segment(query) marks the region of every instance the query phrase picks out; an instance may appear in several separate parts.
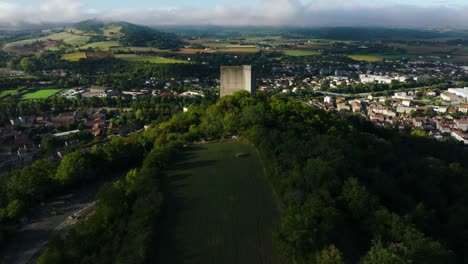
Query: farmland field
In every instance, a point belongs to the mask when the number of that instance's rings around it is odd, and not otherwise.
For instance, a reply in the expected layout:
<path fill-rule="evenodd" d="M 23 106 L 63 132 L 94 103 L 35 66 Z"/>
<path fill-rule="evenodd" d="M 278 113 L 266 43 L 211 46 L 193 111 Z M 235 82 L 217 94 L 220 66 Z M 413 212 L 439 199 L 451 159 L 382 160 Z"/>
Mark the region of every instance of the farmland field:
<path fill-rule="evenodd" d="M 67 43 L 74 46 L 78 46 L 85 45 L 88 40 L 89 40 L 89 36 L 85 36 L 74 34 L 67 32 L 63 32 L 59 33 L 53 34 L 39 38 L 33 38 L 25 40 L 9 43 L 7 43 L 4 47 L 5 50 L 10 50 L 11 48 L 26 45 L 31 44 L 37 41 L 46 41 L 51 40 L 53 41 L 62 40 Z"/>
<path fill-rule="evenodd" d="M 284 53 L 289 56 L 305 56 L 316 55 L 320 55 L 321 53 L 317 51 L 309 50 L 288 50 L 284 51 Z"/>
<path fill-rule="evenodd" d="M 448 54 L 453 52 L 459 49 L 460 48 L 456 46 L 444 45 L 426 45 L 428 46 L 420 45 L 411 45 L 393 44 L 395 45 L 390 45 L 392 46 L 400 48 L 405 50 L 407 54 L 421 55 L 436 54 Z"/>
<path fill-rule="evenodd" d="M 118 26 L 112 26 L 114 27 L 109 27 L 104 30 L 104 36 L 109 37 L 115 39 L 120 39 L 120 36 L 121 38 L 123 34 L 121 32 L 122 27 Z"/>
<path fill-rule="evenodd" d="M 255 53 L 259 51 L 260 50 L 256 47 L 246 46 L 240 46 L 238 47 L 228 47 L 220 49 L 219 52 L 224 53 L 241 53 L 239 54 L 246 53 Z"/>
<path fill-rule="evenodd" d="M 225 48 L 229 46 L 236 45 L 228 42 L 205 42 L 207 43 L 202 43 L 205 47 L 216 48 Z"/>
<path fill-rule="evenodd" d="M 61 91 L 61 89 L 42 89 L 44 90 L 39 90 L 32 92 L 26 94 L 21 97 L 22 100 L 42 99 L 44 99 L 53 96 Z"/>
<path fill-rule="evenodd" d="M 62 59 L 64 60 L 73 61 L 79 61 L 81 59 L 85 59 L 86 57 L 86 56 L 85 52 L 78 52 L 74 53 L 70 53 L 62 55 Z"/>
<path fill-rule="evenodd" d="M 176 59 L 160 57 L 156 56 L 140 56 L 136 54 L 116 54 L 115 56 L 116 58 L 128 61 L 137 62 L 149 62 L 159 64 L 164 64 L 183 63 L 188 63 L 188 61 Z"/>
<path fill-rule="evenodd" d="M 110 48 L 119 47 L 120 47 L 120 43 L 117 41 L 105 41 L 101 42 L 98 42 L 92 43 L 82 46 L 76 49 L 87 49 L 89 48 L 103 50 L 109 50 Z"/>
<path fill-rule="evenodd" d="M 383 60 L 383 58 L 379 56 L 367 55 L 348 55 L 348 57 L 354 60 L 359 61 L 375 62 Z"/>
<path fill-rule="evenodd" d="M 159 263 L 253 263 L 282 263 L 273 242 L 273 232 L 278 223 L 279 215 L 275 199 L 268 181 L 264 175 L 260 160 L 252 146 L 240 143 L 230 142 L 189 147 L 180 158 L 178 162 L 169 174 L 166 184 L 167 193 L 166 198 L 167 208 L 162 221 L 160 241 L 166 241 L 159 246 Z M 240 153 L 249 154 L 244 157 L 236 157 Z"/>

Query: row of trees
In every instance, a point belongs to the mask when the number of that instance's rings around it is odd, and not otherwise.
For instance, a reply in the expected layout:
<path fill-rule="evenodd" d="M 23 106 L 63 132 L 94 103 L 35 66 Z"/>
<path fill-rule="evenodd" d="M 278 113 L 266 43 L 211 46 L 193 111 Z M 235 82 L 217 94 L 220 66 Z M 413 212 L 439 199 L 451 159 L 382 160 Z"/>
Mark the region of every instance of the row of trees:
<path fill-rule="evenodd" d="M 88 98 L 68 99 L 64 97 L 52 97 L 47 99 L 18 101 L 8 100 L 0 101 L 0 123 L 8 122 L 12 118 L 21 116 L 38 115 L 43 115 L 48 116 L 52 114 L 59 114 L 68 111 L 74 111 L 78 109 L 84 109 L 94 107 L 125 108 L 131 108 L 136 111 L 140 109 L 144 118 L 148 125 L 160 115 L 164 115 L 166 118 L 170 118 L 174 113 L 178 111 L 184 106 L 196 105 L 202 103 L 209 104 L 213 98 L 208 98 L 204 99 L 200 98 L 178 97 L 169 94 L 169 96 L 159 97 L 148 96 L 137 100 L 127 99 L 122 99 L 121 97 L 105 98 L 100 98 L 96 97 Z"/>

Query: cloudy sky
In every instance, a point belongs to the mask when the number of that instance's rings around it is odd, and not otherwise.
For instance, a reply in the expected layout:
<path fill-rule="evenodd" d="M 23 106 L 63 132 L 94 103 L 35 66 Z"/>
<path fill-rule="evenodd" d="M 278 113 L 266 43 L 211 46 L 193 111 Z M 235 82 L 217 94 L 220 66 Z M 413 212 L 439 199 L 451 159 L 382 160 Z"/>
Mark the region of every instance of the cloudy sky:
<path fill-rule="evenodd" d="M 270 26 L 290 25 L 297 26 L 374 26 L 444 28 L 450 27 L 461 28 L 468 28 L 468 0 L 217 0 L 138 0 L 130 1 L 106 0 L 0 0 L 0 24 L 12 24 L 31 23 L 36 24 L 47 23 L 75 22 L 86 19 L 95 18 L 106 20 L 120 20 L 149 25 L 247 25 Z"/>

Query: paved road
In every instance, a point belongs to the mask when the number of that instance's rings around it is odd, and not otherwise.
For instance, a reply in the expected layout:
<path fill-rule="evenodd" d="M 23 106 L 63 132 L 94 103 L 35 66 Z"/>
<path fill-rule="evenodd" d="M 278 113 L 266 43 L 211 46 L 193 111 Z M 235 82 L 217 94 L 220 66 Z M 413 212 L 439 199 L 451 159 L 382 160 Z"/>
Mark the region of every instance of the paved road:
<path fill-rule="evenodd" d="M 74 224 L 77 220 L 71 219 L 70 216 L 80 211 L 84 214 L 92 212 L 95 206 L 96 194 L 103 187 L 126 175 L 121 173 L 110 179 L 85 186 L 67 195 L 62 196 L 49 202 L 43 206 L 38 206 L 33 210 L 34 214 L 30 216 L 29 222 L 21 227 L 5 249 L 1 255 L 2 259 L 1 264 L 26 264 L 33 263 L 34 261 L 46 247 L 48 242 L 59 233 Z"/>

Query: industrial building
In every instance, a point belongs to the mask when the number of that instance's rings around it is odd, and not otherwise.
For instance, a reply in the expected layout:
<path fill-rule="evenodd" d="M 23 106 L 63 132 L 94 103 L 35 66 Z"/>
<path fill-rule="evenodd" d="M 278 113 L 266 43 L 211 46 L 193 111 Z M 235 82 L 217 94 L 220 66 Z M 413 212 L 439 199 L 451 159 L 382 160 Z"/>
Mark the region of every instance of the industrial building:
<path fill-rule="evenodd" d="M 244 90 L 254 94 L 255 90 L 255 80 L 254 75 L 252 71 L 252 67 L 249 65 L 245 65 L 241 66 L 221 66 L 221 88 L 220 95 L 221 97 L 231 95 L 236 92 Z"/>
<path fill-rule="evenodd" d="M 464 87 L 466 88 L 449 88 L 448 91 L 450 93 L 455 94 L 455 95 L 463 98 L 468 99 L 468 87 Z"/>

